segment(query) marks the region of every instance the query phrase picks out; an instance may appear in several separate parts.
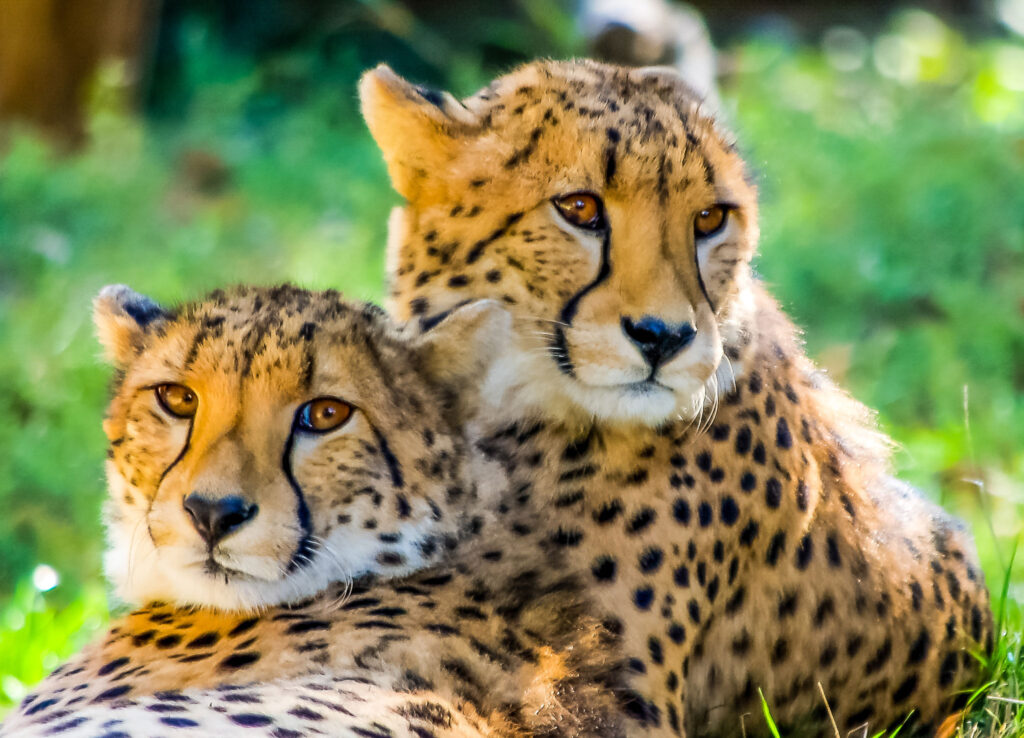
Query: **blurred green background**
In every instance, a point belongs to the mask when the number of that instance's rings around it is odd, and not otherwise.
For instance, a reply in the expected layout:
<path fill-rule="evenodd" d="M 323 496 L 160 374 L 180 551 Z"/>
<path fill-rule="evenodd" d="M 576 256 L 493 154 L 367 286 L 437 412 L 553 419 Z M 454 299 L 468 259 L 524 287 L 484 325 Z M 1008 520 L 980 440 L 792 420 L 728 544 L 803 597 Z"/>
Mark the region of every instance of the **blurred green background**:
<path fill-rule="evenodd" d="M 588 53 L 571 4 L 521 0 L 496 11 L 461 1 L 448 6 L 371 1 L 334 4 L 331 18 L 281 16 L 281 3 L 261 2 L 239 20 L 199 3 L 169 3 L 143 85 L 133 82 L 125 63 L 101 64 L 82 98 L 84 135 L 73 152 L 17 125 L 0 142 L 0 636 L 0 711 L 104 625 L 108 609 L 101 572 L 104 439 L 100 427 L 110 372 L 101 362 L 90 322 L 90 300 L 105 283 L 122 282 L 169 303 L 226 283 L 292 280 L 310 287 L 339 287 L 355 298 L 381 297 L 386 215 L 397 199 L 358 112 L 354 84 L 362 70 L 382 60 L 416 79 L 467 95 L 516 62 L 536 56 L 564 57 Z M 995 596 L 1008 581 L 1006 660 L 1019 655 L 1024 562 L 1009 564 L 1024 517 L 1024 8 L 1019 0 L 985 9 L 969 21 L 913 8 L 840 19 L 779 14 L 707 15 L 716 42 L 724 111 L 756 173 L 762 197 L 762 245 L 756 268 L 805 332 L 810 353 L 859 398 L 879 411 L 882 426 L 901 444 L 895 460 L 901 475 L 972 523 Z M 998 676 L 1005 699 L 1020 699 L 1020 665 Z"/>

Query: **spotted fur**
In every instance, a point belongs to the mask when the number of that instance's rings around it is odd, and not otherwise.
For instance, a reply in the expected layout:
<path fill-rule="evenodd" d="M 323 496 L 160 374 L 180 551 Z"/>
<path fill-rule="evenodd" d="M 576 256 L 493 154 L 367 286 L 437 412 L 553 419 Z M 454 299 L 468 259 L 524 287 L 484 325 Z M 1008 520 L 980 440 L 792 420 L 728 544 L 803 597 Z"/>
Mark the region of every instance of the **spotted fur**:
<path fill-rule="evenodd" d="M 487 303 L 466 306 L 422 337 L 399 336 L 378 309 L 344 302 L 336 295 L 288 288 L 234 290 L 173 311 L 147 310 L 150 320 L 139 321 L 140 297 L 120 290 L 101 309 L 105 343 L 124 370 L 107 423 L 115 444 L 116 472 L 141 489 L 161 459 L 201 455 L 207 437 L 233 439 L 229 429 L 199 433 L 216 409 L 243 426 L 248 417 L 258 421 L 249 442 L 278 428 L 263 450 L 271 465 L 258 467 L 257 485 L 270 484 L 289 445 L 287 421 L 300 403 L 325 392 L 355 405 L 361 424 L 310 446 L 292 460 L 292 473 L 307 496 L 314 528 L 350 514 L 358 527 L 338 523 L 359 548 L 365 530 L 375 531 L 389 552 L 422 502 L 434 540 L 417 539 L 426 569 L 397 577 L 383 561 L 372 576 L 330 584 L 317 597 L 249 612 L 151 603 L 113 622 L 106 635 L 53 672 L 8 718 L 3 735 L 215 735 L 504 736 L 620 735 L 619 719 L 611 700 L 621 692 L 615 633 L 592 616 L 579 577 L 561 565 L 561 546 L 549 539 L 529 496 L 534 463 L 545 464 L 544 434 L 511 429 L 468 446 L 461 415 L 472 402 L 472 377 L 509 321 Z M 194 387 L 207 414 L 197 413 L 187 452 L 155 446 L 164 423 L 146 418 L 153 409 L 145 386 L 171 379 Z M 364 494 L 351 495 L 353 475 L 380 494 L 380 501 L 356 509 Z M 530 464 L 511 457 L 509 445 L 533 447 Z M 328 532 L 338 556 L 345 556 L 346 537 Z M 222 461 L 217 467 L 226 477 L 239 471 Z M 181 373 L 182 362 L 195 356 L 190 373 Z M 218 333 L 196 338 L 213 323 Z M 295 491 L 280 485 L 288 500 Z"/>
<path fill-rule="evenodd" d="M 305 599 L 336 583 L 371 572 L 399 576 L 440 561 L 445 542 L 459 534 L 476 490 L 466 471 L 464 444 L 451 427 L 430 437 L 420 431 L 432 419 L 454 418 L 450 398 L 426 381 L 377 307 L 345 303 L 335 293 L 312 293 L 286 286 L 274 289 L 241 288 L 169 311 L 123 287 L 107 287 L 95 303 L 100 335 L 120 373 L 104 425 L 109 440 L 107 521 L 110 543 L 106 570 L 123 598 L 137 605 L 151 600 L 243 611 Z M 190 494 L 214 501 L 240 499 L 254 511 L 252 519 L 214 545 L 202 537 L 187 508 Z M 296 418 L 302 404 L 321 397 L 339 398 L 355 407 L 344 426 L 324 435 L 303 431 Z M 198 411 L 193 418 L 179 418 L 162 406 L 153 388 L 166 382 L 187 386 L 198 396 Z"/>
<path fill-rule="evenodd" d="M 806 358 L 796 331 L 750 271 L 758 233 L 756 192 L 733 143 L 678 78 L 662 69 L 629 70 L 590 62 L 534 62 L 506 75 L 467 99 L 424 93 L 383 66 L 365 75 L 361 88 L 364 114 L 405 204 L 392 214 L 389 249 L 390 309 L 398 318 L 428 325 L 471 298 L 499 299 L 515 313 L 517 338 L 484 385 L 496 407 L 543 419 L 545 443 L 563 449 L 556 465 L 542 470 L 532 489 L 550 534 L 572 567 L 589 577 L 589 590 L 620 636 L 632 690 L 623 703 L 634 730 L 687 736 L 759 734 L 761 689 L 780 724 L 803 735 L 833 735 L 820 683 L 840 729 L 874 732 L 910 719 L 904 731 L 928 732 L 977 683 L 980 668 L 971 650 L 991 647 L 990 603 L 972 541 L 961 525 L 888 473 L 888 444 L 865 409 L 829 382 Z M 692 344 L 654 366 L 625 331 L 627 320 L 694 330 Z M 578 228 L 561 215 L 556 202 L 572 192 L 600 198 L 605 218 L 601 228 Z M 695 233 L 696 214 L 717 204 L 729 210 L 726 225 L 706 238 Z M 511 458 L 529 458 L 529 444 L 508 452 Z"/>

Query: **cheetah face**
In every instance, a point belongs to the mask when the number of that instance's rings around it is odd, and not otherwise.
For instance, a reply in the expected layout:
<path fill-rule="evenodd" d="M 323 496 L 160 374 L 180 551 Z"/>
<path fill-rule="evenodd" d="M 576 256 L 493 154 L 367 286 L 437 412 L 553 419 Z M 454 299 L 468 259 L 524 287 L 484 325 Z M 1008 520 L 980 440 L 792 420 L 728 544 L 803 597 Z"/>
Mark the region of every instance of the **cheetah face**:
<path fill-rule="evenodd" d="M 103 344 L 119 370 L 119 382 L 104 425 L 110 443 L 107 570 L 122 597 L 134 603 L 156 599 L 228 610 L 247 610 L 304 599 L 337 582 L 372 573 L 387 577 L 407 573 L 432 563 L 461 535 L 475 491 L 467 478 L 465 454 L 451 406 L 451 394 L 426 374 L 438 362 L 454 377 L 453 363 L 434 356 L 448 340 L 464 355 L 473 351 L 467 336 L 400 338 L 376 307 L 345 303 L 335 293 L 311 293 L 294 288 L 240 289 L 169 311 L 124 287 L 107 287 L 96 300 L 96 320 Z"/>
<path fill-rule="evenodd" d="M 388 266 L 392 279 L 391 308 L 398 318 L 427 320 L 471 296 L 503 300 L 517 316 L 519 345 L 505 360 L 505 374 L 537 405 L 561 416 L 572 407 L 589 417 L 657 425 L 673 417 L 693 418 L 714 395 L 719 377 L 732 381 L 728 366 L 722 366 L 723 348 L 732 338 L 730 317 L 747 278 L 756 237 L 756 197 L 733 146 L 701 112 L 697 98 L 673 73 L 660 69 L 630 70 L 593 63 L 536 62 L 514 71 L 465 101 L 408 84 L 384 66 L 368 73 L 361 84 L 364 114 L 387 162 L 394 186 L 408 202 L 392 216 Z"/>

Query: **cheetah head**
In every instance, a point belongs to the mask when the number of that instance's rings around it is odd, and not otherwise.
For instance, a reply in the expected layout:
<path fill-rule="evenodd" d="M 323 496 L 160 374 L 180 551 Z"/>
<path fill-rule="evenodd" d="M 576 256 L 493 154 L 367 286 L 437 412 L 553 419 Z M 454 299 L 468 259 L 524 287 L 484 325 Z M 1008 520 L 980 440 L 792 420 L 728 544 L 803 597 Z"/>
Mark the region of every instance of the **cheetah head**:
<path fill-rule="evenodd" d="M 239 612 L 304 599 L 337 582 L 370 573 L 385 577 L 410 572 L 434 562 L 465 532 L 476 491 L 467 473 L 466 455 L 451 386 L 471 384 L 491 347 L 475 345 L 476 336 L 496 337 L 502 311 L 481 303 L 459 310 L 430 333 L 417 337 L 397 333 L 377 307 L 345 302 L 334 292 L 314 293 L 291 287 L 234 289 L 170 310 L 122 286 L 105 287 L 95 302 L 95 321 L 107 355 L 119 371 L 103 429 L 109 440 L 107 517 L 110 543 L 105 566 L 121 597 L 132 603 L 159 600 Z"/>
<path fill-rule="evenodd" d="M 383 66 L 365 74 L 360 89 L 365 118 L 384 155 L 393 184 L 407 202 L 392 215 L 389 260 L 392 311 L 398 318 L 428 321 L 470 296 L 502 300 L 516 314 L 520 344 L 503 366 L 506 379 L 518 385 L 524 399 L 561 416 L 574 408 L 588 417 L 656 425 L 674 417 L 692 418 L 715 393 L 718 380 L 732 381 L 722 350 L 734 338 L 736 306 L 743 301 L 757 236 L 756 195 L 730 140 L 702 110 L 699 99 L 672 71 L 660 68 L 628 69 L 589 62 L 538 62 L 521 67 L 465 100 L 410 84 Z"/>

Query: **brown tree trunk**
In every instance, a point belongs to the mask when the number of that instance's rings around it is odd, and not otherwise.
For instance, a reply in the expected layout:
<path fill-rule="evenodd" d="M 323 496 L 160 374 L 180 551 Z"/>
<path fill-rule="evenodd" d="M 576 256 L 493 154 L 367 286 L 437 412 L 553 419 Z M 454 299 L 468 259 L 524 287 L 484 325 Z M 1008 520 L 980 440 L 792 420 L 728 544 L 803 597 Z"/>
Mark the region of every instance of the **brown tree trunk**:
<path fill-rule="evenodd" d="M 28 123 L 62 145 L 74 148 L 85 139 L 84 113 L 89 87 L 100 65 L 107 59 L 123 59 L 127 65 L 129 89 L 137 78 L 152 35 L 151 31 L 159 8 L 158 0 L 0 0 L 0 125 L 14 121 Z"/>

